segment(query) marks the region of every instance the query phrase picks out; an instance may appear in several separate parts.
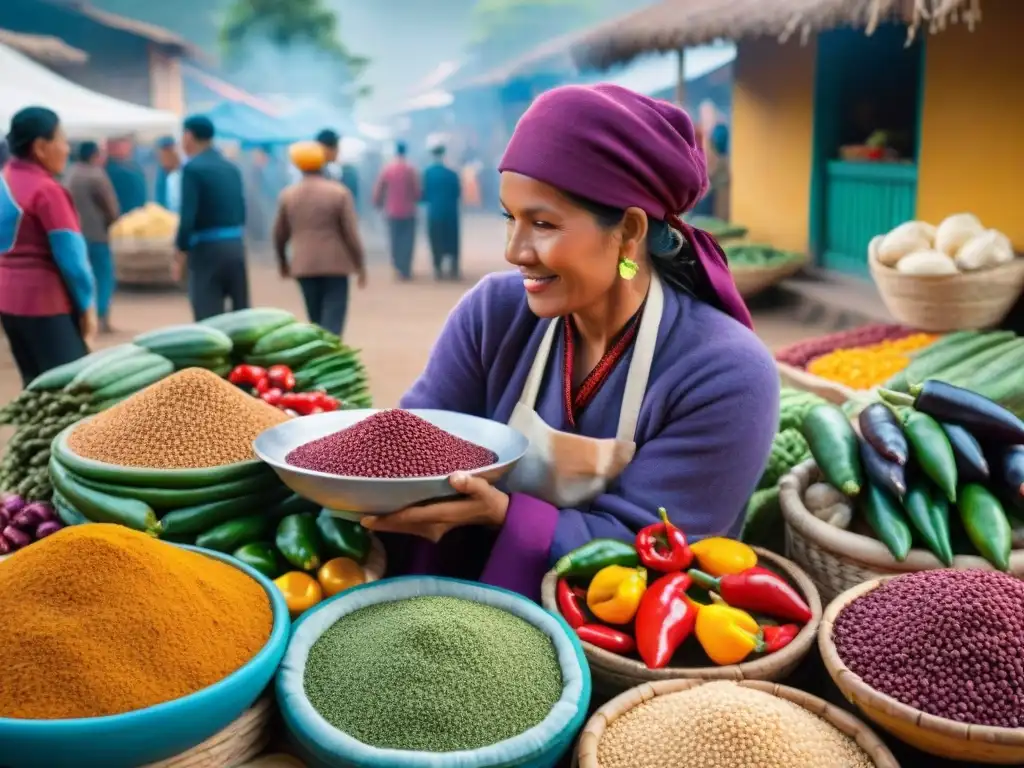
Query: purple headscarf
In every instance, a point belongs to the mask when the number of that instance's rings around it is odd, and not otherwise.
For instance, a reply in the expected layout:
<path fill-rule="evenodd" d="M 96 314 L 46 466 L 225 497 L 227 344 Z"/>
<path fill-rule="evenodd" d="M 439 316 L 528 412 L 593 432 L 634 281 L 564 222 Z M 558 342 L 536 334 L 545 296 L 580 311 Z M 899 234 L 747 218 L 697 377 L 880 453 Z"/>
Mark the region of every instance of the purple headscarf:
<path fill-rule="evenodd" d="M 750 328 L 752 318 L 732 279 L 724 253 L 711 235 L 688 225 L 679 218 L 702 198 L 708 187 L 706 159 L 688 114 L 678 107 L 609 83 L 592 86 L 567 86 L 548 91 L 536 99 L 518 123 L 499 165 L 499 171 L 512 171 L 546 183 L 564 191 L 604 205 L 619 208 L 638 207 L 652 217 L 665 222 L 682 233 L 697 256 L 706 285 L 722 310 Z"/>

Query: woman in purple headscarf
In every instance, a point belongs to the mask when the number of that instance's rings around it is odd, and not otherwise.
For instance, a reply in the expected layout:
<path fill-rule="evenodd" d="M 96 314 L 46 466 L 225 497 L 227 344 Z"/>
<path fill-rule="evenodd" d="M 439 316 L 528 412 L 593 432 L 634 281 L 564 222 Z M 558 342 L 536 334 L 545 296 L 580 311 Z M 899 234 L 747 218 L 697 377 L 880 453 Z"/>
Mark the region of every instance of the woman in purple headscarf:
<path fill-rule="evenodd" d="M 765 466 L 778 419 L 778 377 L 770 354 L 752 331 L 751 317 L 737 291 L 720 248 L 708 234 L 691 228 L 679 219 L 707 189 L 707 167 L 688 115 L 677 107 L 613 85 L 562 87 L 542 95 L 522 117 L 501 161 L 501 199 L 508 221 L 505 259 L 517 269 L 485 277 L 452 311 L 423 374 L 401 401 L 402 407 L 454 410 L 509 423 L 530 438 L 530 450 L 505 483 L 495 487 L 480 479 L 454 475 L 452 485 L 464 498 L 407 509 L 363 522 L 376 532 L 412 535 L 384 537 L 398 570 L 474 578 L 536 598 L 543 573 L 554 559 L 596 537 L 630 539 L 664 507 L 690 538 L 739 534 L 743 509 Z"/>

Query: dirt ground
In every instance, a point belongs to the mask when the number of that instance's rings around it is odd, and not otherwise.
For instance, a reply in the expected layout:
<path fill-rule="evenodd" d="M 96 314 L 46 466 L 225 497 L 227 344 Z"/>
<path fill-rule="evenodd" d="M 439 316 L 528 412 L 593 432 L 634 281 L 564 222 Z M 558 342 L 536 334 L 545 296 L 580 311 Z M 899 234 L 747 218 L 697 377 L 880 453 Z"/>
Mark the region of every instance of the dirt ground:
<path fill-rule="evenodd" d="M 394 406 L 425 365 L 431 347 L 449 312 L 463 293 L 484 274 L 506 268 L 502 255 L 504 223 L 495 216 L 468 216 L 463 224 L 464 282 L 457 284 L 438 284 L 433 281 L 427 245 L 422 231 L 418 238 L 415 261 L 418 279 L 404 285 L 394 281 L 385 255 L 382 228 L 378 222 L 366 222 L 365 235 L 370 261 L 369 285 L 365 291 L 354 291 L 345 340 L 361 350 L 369 372 L 375 405 L 382 407 Z M 121 290 L 115 296 L 111 318 L 117 333 L 100 338 L 100 345 L 122 343 L 141 331 L 192 320 L 184 294 Z M 251 258 L 250 279 L 253 305 L 284 307 L 304 317 L 303 305 L 296 282 L 280 280 L 267 253 L 255 253 Z M 784 310 L 759 311 L 755 318 L 758 332 L 771 348 L 822 333 L 821 329 L 799 323 Z M 21 383 L 5 344 L 0 344 L 0 402 L 7 402 L 19 392 Z"/>

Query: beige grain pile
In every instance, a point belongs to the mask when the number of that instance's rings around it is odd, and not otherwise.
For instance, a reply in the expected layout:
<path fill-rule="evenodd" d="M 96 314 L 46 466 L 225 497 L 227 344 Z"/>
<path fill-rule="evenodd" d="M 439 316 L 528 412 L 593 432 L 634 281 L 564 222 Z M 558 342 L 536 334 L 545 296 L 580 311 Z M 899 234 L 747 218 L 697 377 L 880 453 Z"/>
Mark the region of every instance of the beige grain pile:
<path fill-rule="evenodd" d="M 68 437 L 68 447 L 79 456 L 120 466 L 165 469 L 205 468 L 235 463 L 253 458 L 252 442 L 262 431 L 285 421 L 289 418 L 284 412 L 246 393 L 207 370 L 190 367 L 150 386 L 77 427 Z"/>
<path fill-rule="evenodd" d="M 720 681 L 657 697 L 631 710 L 610 724 L 598 746 L 598 761 L 601 768 L 873 768 L 874 763 L 853 740 L 825 721 L 796 704 L 764 692 L 739 686 L 732 682 Z"/>

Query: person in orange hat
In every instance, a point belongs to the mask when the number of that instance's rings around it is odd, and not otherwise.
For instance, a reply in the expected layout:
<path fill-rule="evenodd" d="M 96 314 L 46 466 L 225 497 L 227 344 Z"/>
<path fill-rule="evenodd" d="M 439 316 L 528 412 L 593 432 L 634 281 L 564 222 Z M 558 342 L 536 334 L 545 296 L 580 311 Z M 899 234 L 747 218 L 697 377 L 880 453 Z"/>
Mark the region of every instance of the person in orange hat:
<path fill-rule="evenodd" d="M 272 235 L 280 273 L 283 278 L 294 277 L 298 280 L 310 321 L 337 335 L 342 336 L 347 315 L 350 277 L 355 276 L 359 287 L 365 287 L 366 279 L 364 252 L 358 228 L 358 220 L 352 195 L 346 187 L 322 173 L 328 160 L 324 147 L 315 140 L 293 144 L 289 151 L 290 160 L 302 174 L 301 180 L 290 186 L 281 194 Z"/>

